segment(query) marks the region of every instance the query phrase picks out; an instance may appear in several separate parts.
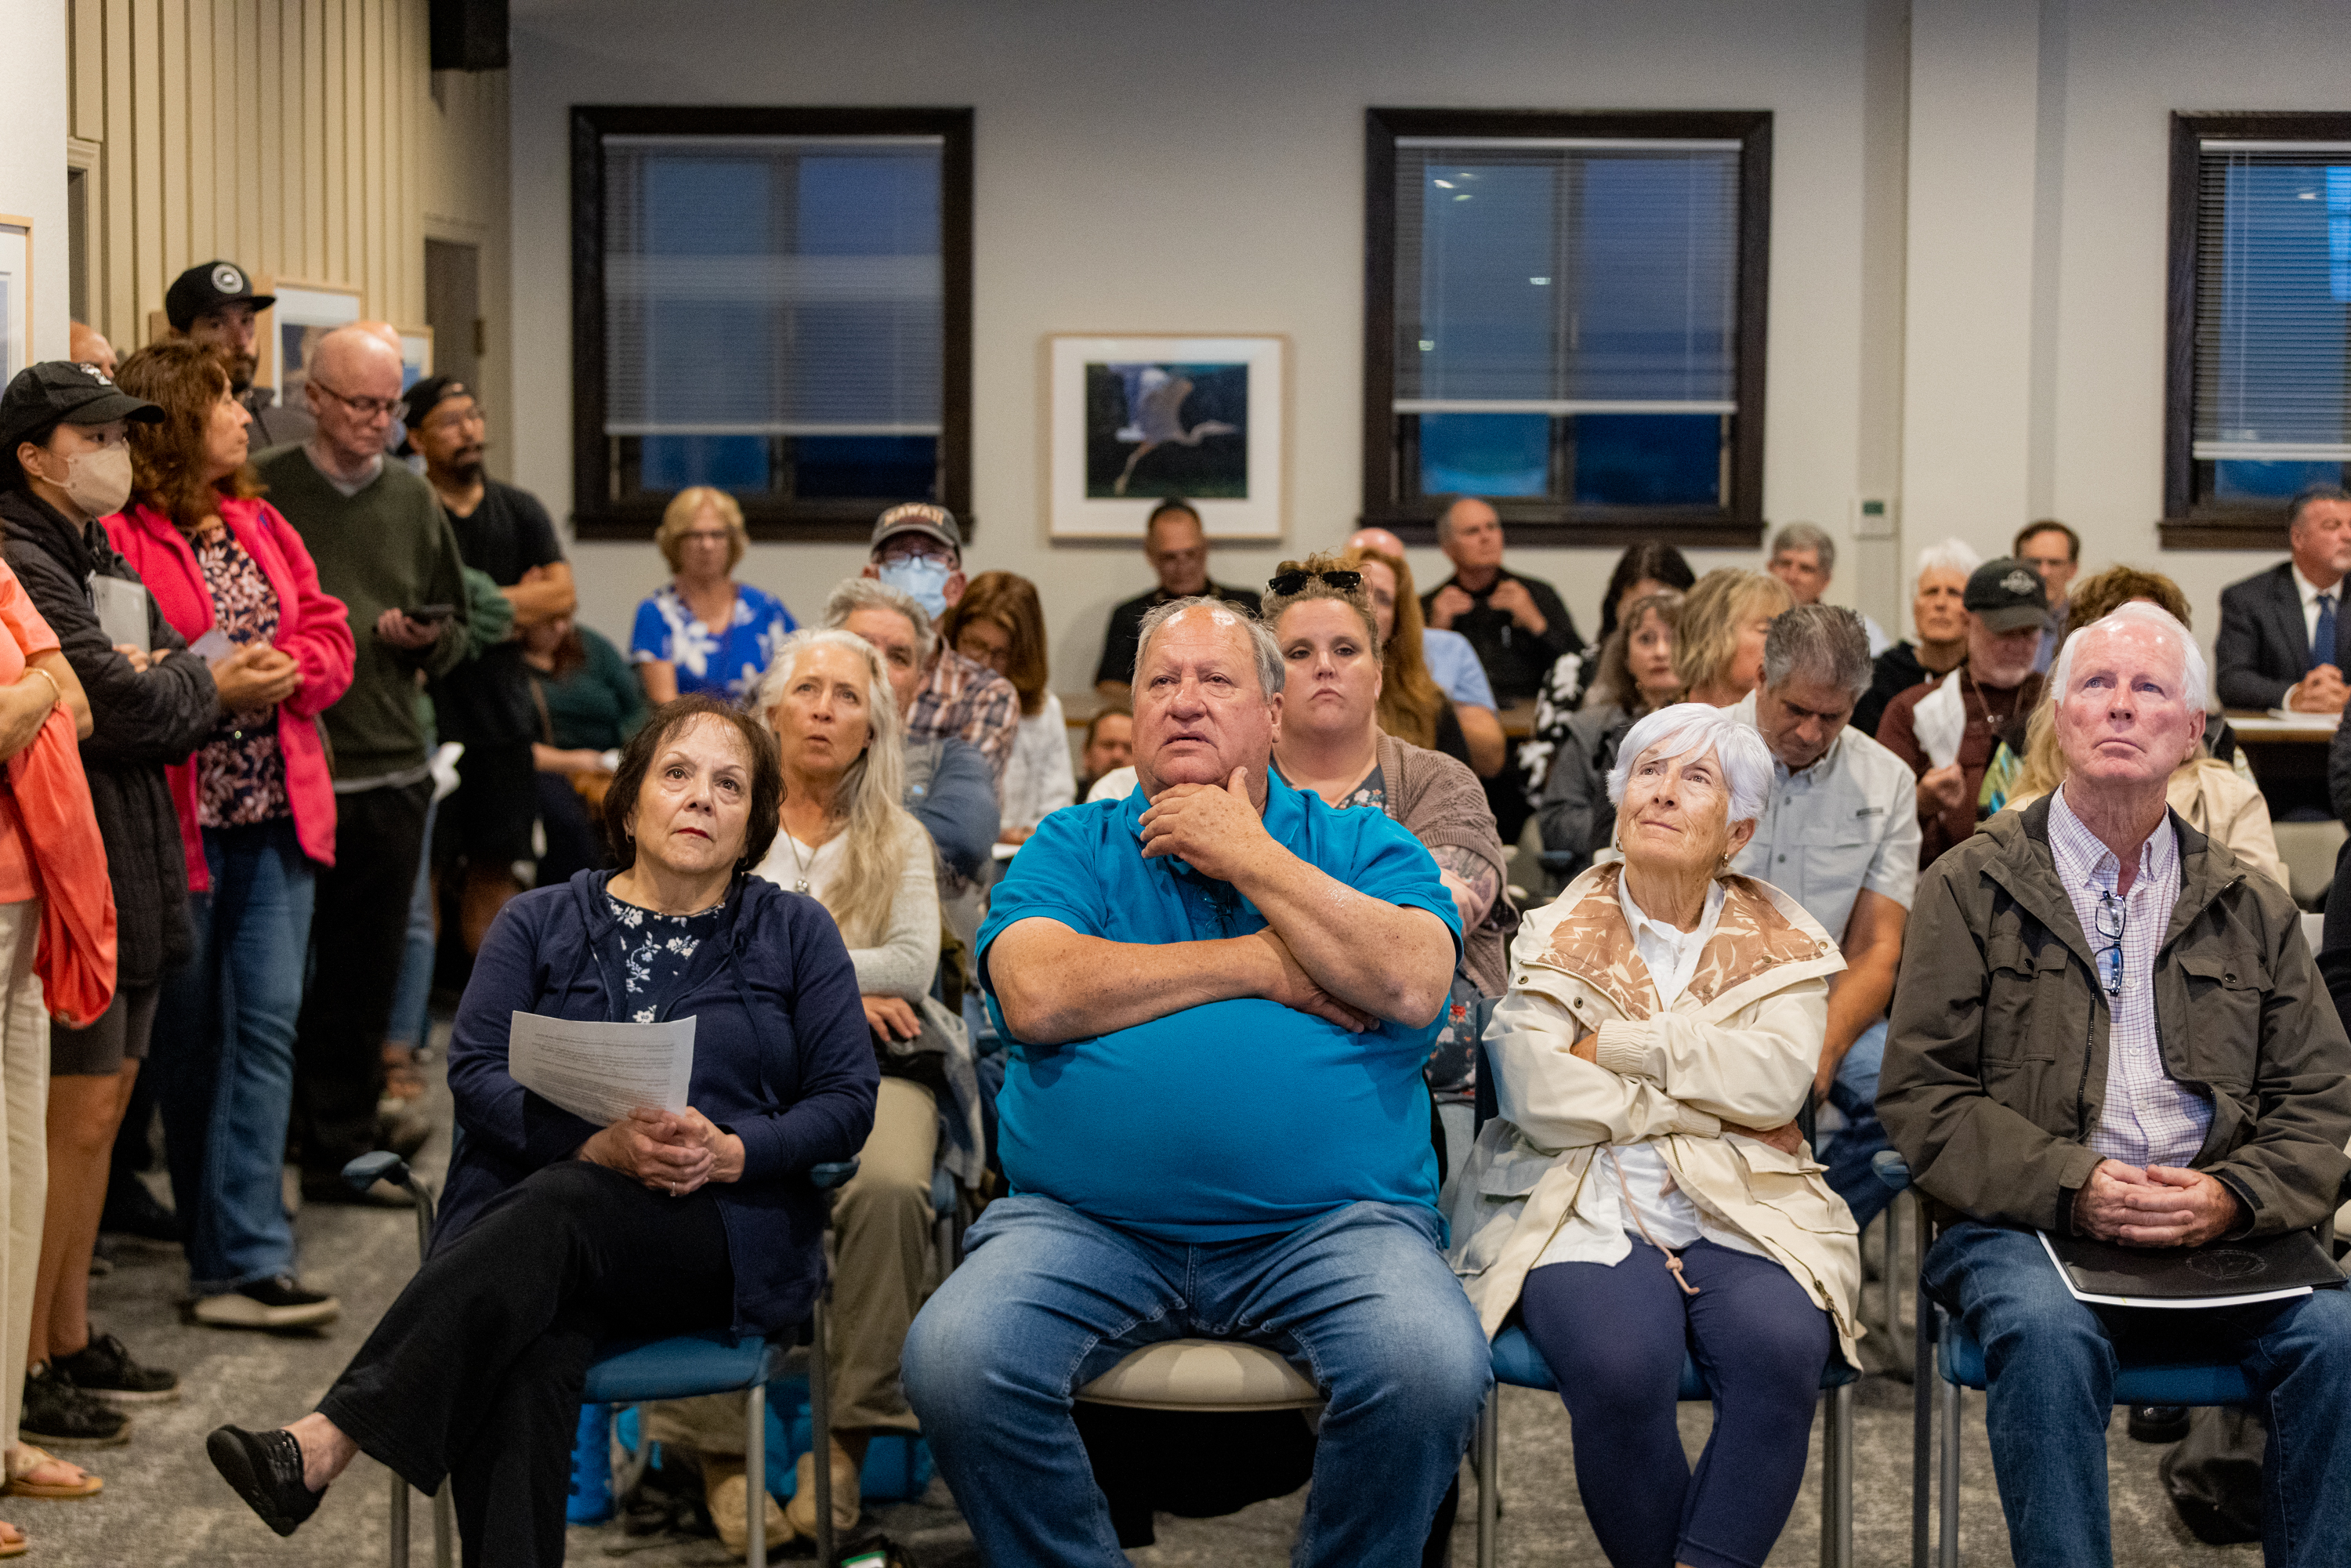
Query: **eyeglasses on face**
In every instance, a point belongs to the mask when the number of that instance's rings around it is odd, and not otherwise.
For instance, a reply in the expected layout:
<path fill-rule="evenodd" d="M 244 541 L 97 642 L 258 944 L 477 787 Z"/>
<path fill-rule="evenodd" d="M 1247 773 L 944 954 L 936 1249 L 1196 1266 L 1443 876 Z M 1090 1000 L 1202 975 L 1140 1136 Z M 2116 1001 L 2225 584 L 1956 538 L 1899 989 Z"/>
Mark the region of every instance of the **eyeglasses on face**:
<path fill-rule="evenodd" d="M 1318 580 L 1342 592 L 1350 592 L 1360 587 L 1364 581 L 1363 573 L 1352 570 L 1330 570 L 1315 572 L 1299 570 L 1280 573 L 1270 579 L 1268 585 L 1270 592 L 1278 596 L 1287 596 L 1301 591 L 1310 581 Z"/>
<path fill-rule="evenodd" d="M 398 399 L 354 397 L 343 393 L 313 376 L 308 382 L 368 420 L 389 416 L 401 406 Z"/>

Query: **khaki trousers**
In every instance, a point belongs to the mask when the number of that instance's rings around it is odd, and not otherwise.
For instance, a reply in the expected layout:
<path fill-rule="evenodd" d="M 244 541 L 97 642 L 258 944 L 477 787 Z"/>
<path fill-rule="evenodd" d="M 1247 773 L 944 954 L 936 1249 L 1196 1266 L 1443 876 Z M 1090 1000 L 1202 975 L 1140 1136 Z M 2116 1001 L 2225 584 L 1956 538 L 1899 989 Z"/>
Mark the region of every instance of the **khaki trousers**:
<path fill-rule="evenodd" d="M 937 1107 L 932 1091 L 907 1080 L 884 1076 L 880 1082 L 874 1125 L 862 1151 L 859 1174 L 839 1190 L 834 1213 L 835 1260 L 831 1321 L 832 1430 L 842 1433 L 869 1430 L 919 1431 L 898 1383 L 900 1354 L 907 1330 L 935 1281 L 932 1277 L 930 1186 L 937 1138 Z M 741 1458 L 745 1452 L 745 1397 L 738 1394 L 649 1404 L 643 1416 L 651 1438 L 720 1458 Z"/>
<path fill-rule="evenodd" d="M 0 905 L 0 1134 L 5 1140 L 5 1167 L 0 1167 L 0 1208 L 5 1208 L 5 1224 L 0 1224 L 0 1446 L 16 1443 L 23 1394 L 22 1367 L 26 1366 L 47 1194 L 46 1115 L 49 1058 L 49 1025 L 40 981 L 34 971 L 42 904 L 36 899 Z"/>

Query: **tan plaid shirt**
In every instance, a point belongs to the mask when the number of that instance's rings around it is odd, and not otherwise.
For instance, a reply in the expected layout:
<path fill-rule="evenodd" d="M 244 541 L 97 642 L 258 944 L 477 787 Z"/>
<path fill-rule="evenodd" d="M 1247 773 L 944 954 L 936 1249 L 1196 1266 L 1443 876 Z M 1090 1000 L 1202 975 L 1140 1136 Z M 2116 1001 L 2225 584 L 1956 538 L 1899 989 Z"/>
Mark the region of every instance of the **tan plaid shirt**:
<path fill-rule="evenodd" d="M 2120 992 L 2109 998 L 2111 1016 L 2105 1093 L 2098 1125 L 2088 1142 L 2094 1152 L 2132 1165 L 2186 1168 L 2203 1145 L 2212 1114 L 2209 1100 L 2167 1075 L 2159 1055 L 2152 981 L 2154 967 L 2182 886 L 2177 832 L 2168 815 L 2139 850 L 2139 867 L 2129 894 L 2114 901 L 2124 914 Z M 2056 870 L 2095 956 L 2116 944 L 2097 930 L 2103 894 L 2116 892 L 2120 862 L 2068 807 L 2063 785 L 2053 799 L 2046 826 Z"/>
<path fill-rule="evenodd" d="M 907 715 L 906 730 L 910 738 L 956 737 L 976 746 L 987 758 L 1000 803 L 1006 770 L 1011 756 L 1020 717 L 1019 694 L 1007 679 L 978 663 L 941 646 L 924 685 L 917 692 Z"/>

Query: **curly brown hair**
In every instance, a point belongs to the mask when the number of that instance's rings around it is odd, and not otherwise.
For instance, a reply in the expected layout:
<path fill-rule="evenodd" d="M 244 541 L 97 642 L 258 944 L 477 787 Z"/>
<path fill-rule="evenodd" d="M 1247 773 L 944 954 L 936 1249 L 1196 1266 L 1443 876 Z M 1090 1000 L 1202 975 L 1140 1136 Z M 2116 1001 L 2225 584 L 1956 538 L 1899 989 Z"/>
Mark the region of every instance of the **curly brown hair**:
<path fill-rule="evenodd" d="M 205 478 L 209 428 L 214 411 L 233 388 L 225 359 L 215 350 L 184 340 L 168 340 L 140 348 L 120 364 L 115 382 L 125 392 L 158 405 L 165 412 L 161 423 L 131 424 L 129 441 L 133 467 L 133 499 L 169 517 L 182 531 L 192 533 L 218 514 L 221 497 L 246 498 L 261 495 L 265 489 L 249 463 L 216 483 Z"/>
<path fill-rule="evenodd" d="M 2116 566 L 2074 582 L 2068 594 L 2064 637 L 2088 626 L 2129 601 L 2143 600 L 2161 607 L 2185 626 L 2190 624 L 2190 609 L 2184 592 L 2167 576 L 2127 566 Z"/>

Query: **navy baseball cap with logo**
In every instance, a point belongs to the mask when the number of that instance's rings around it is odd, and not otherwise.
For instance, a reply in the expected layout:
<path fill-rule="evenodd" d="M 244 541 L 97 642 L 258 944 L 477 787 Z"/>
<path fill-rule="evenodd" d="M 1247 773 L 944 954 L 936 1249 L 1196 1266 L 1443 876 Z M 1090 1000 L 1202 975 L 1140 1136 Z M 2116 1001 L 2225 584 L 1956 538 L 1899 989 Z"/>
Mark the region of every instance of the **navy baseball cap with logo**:
<path fill-rule="evenodd" d="M 20 472 L 15 451 L 24 440 L 38 440 L 58 423 L 102 424 L 118 419 L 156 423 L 165 418 L 162 408 L 123 392 L 96 366 L 59 361 L 35 363 L 17 374 L 0 393 L 0 480 L 13 481 Z"/>
<path fill-rule="evenodd" d="M 268 309 L 276 301 L 274 295 L 256 294 L 249 277 L 234 262 L 215 260 L 195 266 L 182 273 L 170 287 L 165 297 L 165 313 L 173 329 L 185 333 L 197 318 L 229 303 L 246 303 L 257 311 Z"/>
<path fill-rule="evenodd" d="M 1970 577 L 1963 594 L 1963 607 L 1980 617 L 1989 632 L 1998 634 L 2043 626 L 2049 609 L 2045 588 L 2037 570 L 2028 562 L 2017 558 L 1999 558 L 1981 564 Z"/>
<path fill-rule="evenodd" d="M 946 507 L 928 503 L 914 502 L 892 507 L 879 517 L 871 536 L 869 549 L 877 552 L 887 539 L 904 533 L 918 533 L 945 544 L 960 554 L 962 541 L 960 528 L 953 513 Z"/>

